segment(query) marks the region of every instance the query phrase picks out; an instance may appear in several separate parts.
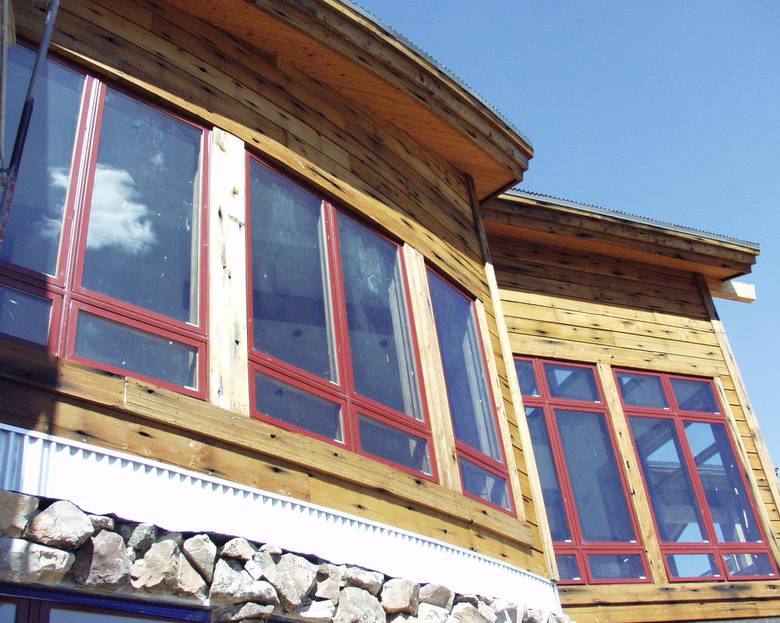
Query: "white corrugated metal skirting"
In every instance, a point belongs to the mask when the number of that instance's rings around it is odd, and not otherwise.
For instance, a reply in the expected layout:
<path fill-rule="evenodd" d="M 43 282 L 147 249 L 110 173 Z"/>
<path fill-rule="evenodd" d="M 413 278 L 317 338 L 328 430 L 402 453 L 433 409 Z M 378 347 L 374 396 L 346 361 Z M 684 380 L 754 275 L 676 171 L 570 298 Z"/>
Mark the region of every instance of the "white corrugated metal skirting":
<path fill-rule="evenodd" d="M 33 495 L 70 500 L 87 512 L 98 514 L 112 513 L 127 520 L 151 522 L 168 530 L 218 533 L 243 536 L 253 541 L 273 543 L 291 551 L 315 555 L 338 564 L 352 564 L 381 571 L 390 576 L 443 584 L 458 592 L 499 597 L 550 611 L 561 612 L 556 586 L 549 580 L 510 565 L 440 541 L 308 503 L 154 461 L 0 423 L 0 487 Z"/>

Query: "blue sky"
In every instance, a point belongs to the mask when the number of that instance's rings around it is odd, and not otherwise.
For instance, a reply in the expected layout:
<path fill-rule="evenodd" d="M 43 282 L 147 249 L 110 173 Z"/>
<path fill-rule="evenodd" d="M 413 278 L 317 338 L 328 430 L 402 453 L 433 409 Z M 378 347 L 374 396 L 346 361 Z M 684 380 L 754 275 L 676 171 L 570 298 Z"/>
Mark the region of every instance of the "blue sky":
<path fill-rule="evenodd" d="M 751 280 L 758 288 L 758 301 L 752 305 L 716 300 L 725 324 L 775 465 L 780 464 L 780 411 L 775 395 L 780 385 L 774 366 L 780 347 L 780 329 L 776 320 L 780 302 L 780 4 L 775 0 L 658 0 L 639 2 L 592 0 L 358 0 L 360 5 L 397 30 L 450 69 L 530 137 L 536 152 L 521 188 L 634 213 L 759 242 L 763 249 Z"/>

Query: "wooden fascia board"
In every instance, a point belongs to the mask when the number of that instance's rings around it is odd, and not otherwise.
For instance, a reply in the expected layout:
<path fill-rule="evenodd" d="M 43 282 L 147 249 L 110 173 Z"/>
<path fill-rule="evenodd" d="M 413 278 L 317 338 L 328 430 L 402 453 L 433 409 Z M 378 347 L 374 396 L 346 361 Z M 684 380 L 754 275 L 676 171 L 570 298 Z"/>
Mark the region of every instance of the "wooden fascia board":
<path fill-rule="evenodd" d="M 636 223 L 589 212 L 541 202 L 534 202 L 505 196 L 483 203 L 482 214 L 488 234 L 511 239 L 515 238 L 585 252 L 591 252 L 627 260 L 702 274 L 709 278 L 722 281 L 750 273 L 758 254 L 757 250 L 736 244 L 640 223 Z"/>
<path fill-rule="evenodd" d="M 225 30 L 256 48 L 267 51 L 294 64 L 307 73 L 373 113 L 384 121 L 388 121 L 474 178 L 481 197 L 487 197 L 494 189 L 520 181 L 533 153 L 531 147 L 493 112 L 444 73 L 375 24 L 347 6 L 332 0 L 304 4 L 290 0 L 210 0 L 194 3 L 183 0 L 169 0 L 169 4 Z M 292 37 L 287 45 L 273 39 L 287 34 Z M 341 83 L 332 82 L 336 75 Z"/>

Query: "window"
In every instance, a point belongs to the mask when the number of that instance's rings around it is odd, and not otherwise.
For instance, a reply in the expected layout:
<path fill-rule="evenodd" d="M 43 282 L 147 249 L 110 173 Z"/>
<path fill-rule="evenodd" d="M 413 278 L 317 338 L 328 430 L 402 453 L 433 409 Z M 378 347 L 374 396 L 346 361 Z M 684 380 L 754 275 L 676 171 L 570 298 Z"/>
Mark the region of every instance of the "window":
<path fill-rule="evenodd" d="M 492 393 L 487 379 L 485 355 L 476 319 L 474 301 L 468 298 L 435 273 L 429 269 L 428 280 L 454 433 L 463 489 L 467 495 L 478 498 L 505 511 L 513 511 L 507 476 L 507 469 L 496 424 L 496 417 Z"/>
<path fill-rule="evenodd" d="M 517 358 L 515 362 L 538 470 L 561 583 L 604 583 L 648 581 L 644 551 L 638 540 L 635 518 L 628 500 L 625 478 L 619 465 L 612 431 L 594 366 L 524 358 Z"/>
<path fill-rule="evenodd" d="M 738 461 L 711 380 L 618 370 L 615 374 L 624 410 L 627 416 L 651 505 L 668 575 L 673 580 L 729 580 L 775 577 L 777 572 L 762 528 L 758 522 L 744 472 Z"/>
<path fill-rule="evenodd" d="M 5 239 L 0 247 L 0 330 L 5 336 L 118 373 L 129 373 L 194 396 L 205 397 L 206 349 L 205 296 L 203 212 L 204 129 L 138 101 L 96 79 L 53 60 L 45 60 L 37 86 L 35 106 Z M 35 54 L 19 44 L 9 50 L 9 128 L 17 125 Z"/>
<path fill-rule="evenodd" d="M 249 158 L 249 240 L 251 259 L 249 279 L 250 383 L 254 416 L 293 430 L 302 431 L 431 479 L 436 479 L 430 430 L 425 411 L 413 325 L 409 310 L 403 259 L 400 246 L 254 158 Z"/>

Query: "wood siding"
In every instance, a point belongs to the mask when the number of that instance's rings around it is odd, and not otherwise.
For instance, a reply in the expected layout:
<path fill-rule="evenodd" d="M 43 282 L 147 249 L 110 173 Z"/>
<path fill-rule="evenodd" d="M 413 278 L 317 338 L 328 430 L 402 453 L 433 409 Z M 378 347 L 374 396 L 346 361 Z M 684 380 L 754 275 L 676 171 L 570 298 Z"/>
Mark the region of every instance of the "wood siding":
<path fill-rule="evenodd" d="M 599 364 L 601 380 L 610 382 L 608 401 L 613 420 L 618 425 L 622 415 L 609 368 L 613 366 L 713 377 L 721 391 L 729 422 L 751 476 L 753 492 L 760 506 L 759 511 L 772 534 L 772 547 L 776 556 L 780 525 L 773 476 L 765 471 L 766 462 L 752 414 L 749 408 L 710 297 L 699 275 L 658 267 L 492 235 L 490 244 L 513 354 Z M 709 583 L 691 584 L 669 583 L 663 571 L 649 507 L 625 424 L 616 426 L 618 441 L 651 567 L 654 584 L 632 586 L 560 587 L 565 610 L 577 621 L 649 621 L 697 619 L 780 614 L 780 602 L 773 599 L 780 586 L 773 582 Z M 689 610 L 692 599 L 698 602 L 696 612 Z"/>
<path fill-rule="evenodd" d="M 514 450 L 508 465 L 515 470 L 522 501 L 519 520 L 458 494 L 443 485 L 433 485 L 399 471 L 388 478 L 388 468 L 357 455 L 335 451 L 332 445 L 293 434 L 245 417 L 244 384 L 238 383 L 212 405 L 95 372 L 61 361 L 40 362 L 42 374 L 32 380 L 22 372 L 23 364 L 9 352 L 3 352 L 0 418 L 6 421 L 180 465 L 324 505 L 434 537 L 545 575 L 549 574 L 522 447 L 518 444 L 517 422 L 466 176 L 446 161 L 426 152 L 410 135 L 368 115 L 336 91 L 279 57 L 239 43 L 225 32 L 164 3 L 145 0 L 75 0 L 62 4 L 53 40 L 53 52 L 143 98 L 230 133 L 260 157 L 284 169 L 342 207 L 357 212 L 409 246 L 475 296 L 484 305 L 484 321 L 493 354 L 491 364 L 501 391 L 499 410 L 506 415 Z M 35 41 L 43 21 L 29 3 L 18 3 L 16 14 L 20 35 Z M 228 357 L 217 369 L 242 368 Z M 234 326 L 240 318 L 233 309 L 229 315 Z M 240 294 L 234 291 L 233 304 L 242 304 Z M 235 352 L 246 352 L 246 345 L 236 344 Z M 80 380 L 68 386 L 73 374 Z"/>

